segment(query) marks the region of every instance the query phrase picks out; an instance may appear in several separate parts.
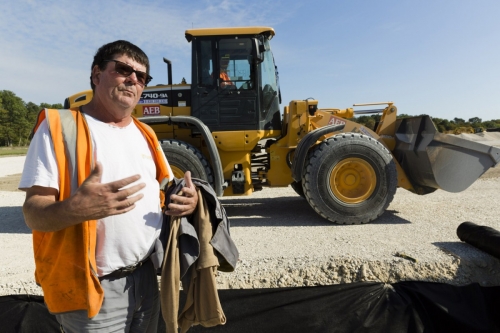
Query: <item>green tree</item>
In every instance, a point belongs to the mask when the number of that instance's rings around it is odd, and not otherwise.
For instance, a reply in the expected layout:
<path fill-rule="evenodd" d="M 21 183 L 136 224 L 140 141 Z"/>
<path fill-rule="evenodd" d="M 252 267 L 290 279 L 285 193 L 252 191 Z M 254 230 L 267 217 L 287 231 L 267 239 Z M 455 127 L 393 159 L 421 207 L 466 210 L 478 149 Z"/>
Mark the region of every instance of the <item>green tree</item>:
<path fill-rule="evenodd" d="M 5 132 L 5 128 L 7 119 L 6 114 L 6 110 L 3 109 L 2 98 L 1 93 L 0 95 L 0 144 L 1 146 L 4 130 Z"/>
<path fill-rule="evenodd" d="M 3 138 L 5 146 L 19 145 L 23 142 L 23 138 L 27 137 L 27 129 L 29 126 L 27 120 L 27 115 L 26 108 L 22 99 L 10 91 L 4 90 L 0 92 L 0 96 L 2 103 L 1 107 L 4 112 L 2 116 L 3 130 L 0 134 Z"/>
<path fill-rule="evenodd" d="M 28 122 L 31 126 L 34 126 L 39 112 L 42 108 L 38 105 L 32 102 L 28 102 L 25 106 L 27 110 L 27 114 Z"/>
<path fill-rule="evenodd" d="M 472 124 L 478 124 L 482 123 L 482 119 L 478 117 L 472 117 L 474 118 L 470 118 L 468 121 Z"/>
<path fill-rule="evenodd" d="M 500 128 L 500 119 L 494 119 L 489 121 L 492 126 L 487 128 Z"/>
<path fill-rule="evenodd" d="M 60 103 L 55 104 L 41 103 L 40 105 L 40 109 L 46 108 L 53 109 L 63 109 L 63 105 Z"/>
<path fill-rule="evenodd" d="M 493 120 L 489 120 L 491 121 L 486 121 L 482 124 L 484 128 L 488 129 L 499 128 L 500 128 L 500 122 L 497 122 Z"/>
<path fill-rule="evenodd" d="M 350 119 L 372 130 L 374 130 L 375 126 L 376 123 L 380 121 L 381 117 L 381 115 L 376 114 L 374 115 L 366 116 L 366 115 L 353 118 Z"/>

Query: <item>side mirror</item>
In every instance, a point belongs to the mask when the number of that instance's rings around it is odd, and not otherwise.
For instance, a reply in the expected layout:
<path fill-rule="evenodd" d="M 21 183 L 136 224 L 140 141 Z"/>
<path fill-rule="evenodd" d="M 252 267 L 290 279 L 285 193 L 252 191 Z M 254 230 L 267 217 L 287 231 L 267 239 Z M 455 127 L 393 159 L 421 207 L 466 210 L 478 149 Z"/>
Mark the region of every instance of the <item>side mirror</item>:
<path fill-rule="evenodd" d="M 255 47 L 253 48 L 254 50 L 254 59 L 256 59 L 257 63 L 262 63 L 264 60 L 264 56 L 265 48 L 263 44 L 256 38 L 254 39 Z"/>

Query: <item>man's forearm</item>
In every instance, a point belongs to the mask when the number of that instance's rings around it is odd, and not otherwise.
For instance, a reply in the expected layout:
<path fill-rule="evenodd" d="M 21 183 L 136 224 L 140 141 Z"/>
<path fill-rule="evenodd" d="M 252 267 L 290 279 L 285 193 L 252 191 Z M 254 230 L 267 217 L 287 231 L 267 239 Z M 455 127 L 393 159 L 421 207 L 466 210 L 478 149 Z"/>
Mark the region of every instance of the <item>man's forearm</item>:
<path fill-rule="evenodd" d="M 82 222 L 86 220 L 85 217 L 75 213 L 74 209 L 71 209 L 71 200 L 56 201 L 44 196 L 32 195 L 25 202 L 23 206 L 23 212 L 27 226 L 33 230 L 47 232 L 51 232 L 58 231 L 71 226 Z"/>
<path fill-rule="evenodd" d="M 95 168 L 84 182 L 78 188 L 75 193 L 65 200 L 57 201 L 58 191 L 53 188 L 38 186 L 33 186 L 26 191 L 26 199 L 23 207 L 26 223 L 31 229 L 46 232 L 57 231 L 88 220 L 98 220 L 113 215 L 123 214 L 135 208 L 135 202 L 143 198 L 143 194 L 138 192 L 145 187 L 144 183 L 128 186 L 140 179 L 139 174 L 104 184 L 100 183 L 102 168 L 101 164 L 97 162 Z"/>

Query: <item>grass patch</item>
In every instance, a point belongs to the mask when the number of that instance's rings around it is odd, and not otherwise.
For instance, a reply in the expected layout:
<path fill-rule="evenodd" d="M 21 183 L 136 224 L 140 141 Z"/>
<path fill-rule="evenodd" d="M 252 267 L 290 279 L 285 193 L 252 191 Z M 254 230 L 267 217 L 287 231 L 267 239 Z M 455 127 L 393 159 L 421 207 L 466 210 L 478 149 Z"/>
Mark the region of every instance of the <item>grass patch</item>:
<path fill-rule="evenodd" d="M 19 156 L 26 155 L 28 148 L 29 147 L 0 147 L 0 156 Z"/>

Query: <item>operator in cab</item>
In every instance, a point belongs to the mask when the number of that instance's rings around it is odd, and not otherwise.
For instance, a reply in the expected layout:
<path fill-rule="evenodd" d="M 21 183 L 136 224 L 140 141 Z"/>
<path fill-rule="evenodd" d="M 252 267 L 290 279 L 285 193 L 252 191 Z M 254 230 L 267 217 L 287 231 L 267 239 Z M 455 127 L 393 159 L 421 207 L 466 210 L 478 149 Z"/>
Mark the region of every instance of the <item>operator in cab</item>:
<path fill-rule="evenodd" d="M 228 68 L 230 58 L 229 55 L 224 55 L 226 56 L 221 57 L 220 64 L 220 73 L 219 78 L 220 76 L 220 82 L 219 84 L 221 88 L 223 88 L 229 86 L 234 86 L 234 84 L 229 76 L 227 72 L 227 66 Z"/>

